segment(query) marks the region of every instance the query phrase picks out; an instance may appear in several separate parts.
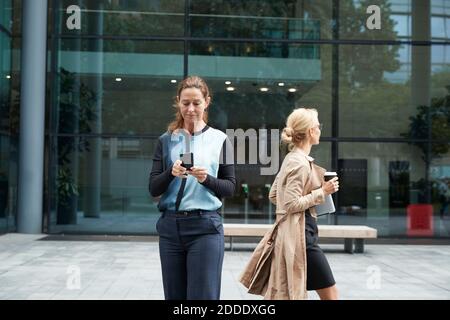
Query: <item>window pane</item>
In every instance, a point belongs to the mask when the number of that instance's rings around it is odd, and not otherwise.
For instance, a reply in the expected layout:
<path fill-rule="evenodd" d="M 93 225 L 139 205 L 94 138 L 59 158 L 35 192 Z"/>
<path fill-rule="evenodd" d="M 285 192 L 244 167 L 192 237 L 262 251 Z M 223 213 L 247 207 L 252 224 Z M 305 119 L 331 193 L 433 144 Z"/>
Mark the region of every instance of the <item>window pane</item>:
<path fill-rule="evenodd" d="M 9 31 L 13 30 L 12 29 L 12 1 L 10 0 L 5 0 L 0 3 L 0 26 Z"/>
<path fill-rule="evenodd" d="M 58 112 L 55 116 L 54 122 L 59 133 L 103 133 L 126 134 L 145 134 L 160 133 L 167 125 L 173 116 L 172 100 L 177 87 L 171 80 L 179 80 L 183 74 L 183 44 L 179 42 L 127 41 L 111 41 L 71 39 L 61 41 L 59 54 L 58 71 L 54 85 L 58 93 L 57 108 Z"/>
<path fill-rule="evenodd" d="M 375 227 L 378 231 L 378 236 L 412 236 L 421 227 L 414 223 L 408 227 L 408 216 L 415 215 L 416 205 L 430 203 L 427 198 L 425 178 L 426 174 L 426 165 L 423 159 L 422 146 L 416 144 L 414 145 L 390 143 L 339 143 L 339 169 L 340 189 L 338 193 L 339 208 L 337 218 L 337 224 L 360 224 Z"/>
<path fill-rule="evenodd" d="M 442 237 L 448 237 L 450 234 L 450 162 L 450 144 L 439 144 L 441 152 L 439 154 L 435 154 L 431 160 L 430 173 L 430 178 L 432 185 L 431 194 L 432 192 L 432 201 L 435 219 L 435 230 L 434 235 Z M 435 150 L 437 146 L 433 146 Z"/>
<path fill-rule="evenodd" d="M 391 0 L 376 0 L 369 3 L 366 1 L 339 1 L 339 17 L 339 39 L 346 39 L 383 40 L 396 40 L 399 35 L 397 32 L 400 28 L 404 37 L 404 32 L 409 30 L 407 29 L 408 15 L 410 15 L 410 0 L 400 5 L 393 5 L 399 1 Z M 369 6 L 377 6 L 377 11 L 369 10 Z"/>
<path fill-rule="evenodd" d="M 411 72 L 410 58 L 404 53 L 408 53 L 408 46 L 362 45 L 346 45 L 339 48 L 339 89 L 340 135 L 344 137 L 401 137 L 401 134 L 406 132 L 408 127 L 408 116 L 414 114 L 414 109 L 411 105 L 411 90 L 410 77 Z"/>
<path fill-rule="evenodd" d="M 179 0 L 151 1 L 146 0 L 130 1 L 79 1 L 66 0 L 57 2 L 59 6 L 56 9 L 59 22 L 56 29 L 63 34 L 79 34 L 106 35 L 131 35 L 154 36 L 180 36 L 184 34 L 184 14 L 185 0 Z M 71 26 L 75 24 L 73 19 L 74 15 L 73 11 L 67 14 L 67 9 L 72 5 L 78 5 L 81 10 L 80 14 L 81 20 L 80 30 Z"/>
<path fill-rule="evenodd" d="M 431 138 L 437 140 L 449 139 L 450 135 L 450 57 L 445 64 L 432 73 L 431 92 L 431 107 L 429 111 L 430 112 L 431 132 Z M 433 155 L 438 157 L 444 153 L 445 148 L 442 148 L 443 144 L 438 144 L 433 147 Z M 414 120 L 412 118 L 410 123 L 415 125 L 416 127 L 423 128 L 423 123 L 417 122 L 417 118 L 421 115 L 419 109 Z M 450 45 L 444 48 L 448 52 L 450 52 Z"/>
<path fill-rule="evenodd" d="M 148 190 L 148 179 L 151 168 L 151 161 L 157 138 L 141 139 L 137 138 L 129 139 L 108 138 L 64 137 L 54 138 L 55 164 L 52 173 L 52 183 L 50 229 L 51 233 L 67 232 L 100 233 L 127 233 L 144 234 L 155 233 L 155 225 L 160 213 L 157 208 L 157 202 L 150 197 Z"/>
<path fill-rule="evenodd" d="M 310 0 L 288 1 L 258 0 L 220 1 L 214 0 L 210 1 L 200 0 L 191 2 L 191 10 L 190 19 L 192 36 L 198 37 L 240 38 L 301 39 L 330 39 L 332 35 L 331 28 L 331 1 L 314 1 Z"/>
<path fill-rule="evenodd" d="M 446 38 L 446 34 L 445 19 L 444 17 L 432 17 L 431 21 L 432 33 L 433 38 Z"/>
<path fill-rule="evenodd" d="M 355 1 L 336 1 L 339 5 L 339 39 L 380 40 L 391 40 L 442 41 L 448 41 L 450 34 L 448 24 L 445 23 L 445 19 L 448 18 L 450 10 L 450 0 L 429 0 L 425 1 L 399 0 L 376 0 L 368 2 L 359 0 Z M 373 5 L 377 6 L 376 11 L 370 10 L 369 5 Z"/>
<path fill-rule="evenodd" d="M 13 74 L 11 64 L 11 48 L 12 40 L 9 32 L 12 26 L 12 19 L 11 1 L 4 1 L 0 3 L 0 24 L 2 28 L 0 31 L 0 234 L 14 230 L 15 224 L 15 209 L 13 200 L 16 195 L 17 177 L 14 170 L 13 162 L 15 161 L 14 152 L 16 137 L 12 138 L 13 128 L 11 127 L 13 120 L 11 116 L 12 109 L 11 104 Z"/>
<path fill-rule="evenodd" d="M 450 46 L 435 45 L 428 47 L 403 45 L 399 46 L 341 45 L 339 53 L 339 87 L 340 137 L 382 137 L 426 139 L 430 133 L 430 138 L 439 139 L 450 136 L 441 130 L 449 124 L 447 116 L 449 107 L 447 102 L 448 90 L 450 83 L 450 63 L 446 56 Z M 424 106 L 432 106 L 433 132 L 428 133 L 428 120 L 427 116 L 429 109 Z"/>
<path fill-rule="evenodd" d="M 398 14 L 400 15 L 392 15 L 392 19 L 396 22 L 394 26 L 394 30 L 397 34 L 397 36 L 399 40 L 402 38 L 406 38 L 410 37 L 411 33 L 411 17 L 408 15 Z"/>

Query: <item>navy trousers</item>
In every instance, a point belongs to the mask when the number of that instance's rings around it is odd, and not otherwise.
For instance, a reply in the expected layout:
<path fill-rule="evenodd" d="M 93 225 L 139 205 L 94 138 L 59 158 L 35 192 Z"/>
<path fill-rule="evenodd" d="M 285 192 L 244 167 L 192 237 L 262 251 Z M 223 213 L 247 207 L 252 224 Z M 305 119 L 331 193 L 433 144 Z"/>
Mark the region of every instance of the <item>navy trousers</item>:
<path fill-rule="evenodd" d="M 167 211 L 162 214 L 157 223 L 156 228 L 159 235 L 159 247 L 165 300 L 220 300 L 221 277 L 224 252 L 224 240 L 222 218 L 219 213 L 213 211 L 175 212 Z"/>

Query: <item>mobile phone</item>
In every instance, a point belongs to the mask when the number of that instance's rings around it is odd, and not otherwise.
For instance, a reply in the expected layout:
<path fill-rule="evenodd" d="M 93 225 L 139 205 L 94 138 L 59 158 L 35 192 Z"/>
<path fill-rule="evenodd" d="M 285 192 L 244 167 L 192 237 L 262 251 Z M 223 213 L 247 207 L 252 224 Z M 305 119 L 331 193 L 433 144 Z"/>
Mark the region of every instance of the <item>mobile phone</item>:
<path fill-rule="evenodd" d="M 188 153 L 186 153 L 180 154 L 180 160 L 182 161 L 181 166 L 189 170 L 193 167 L 194 163 L 194 157 L 192 152 Z"/>

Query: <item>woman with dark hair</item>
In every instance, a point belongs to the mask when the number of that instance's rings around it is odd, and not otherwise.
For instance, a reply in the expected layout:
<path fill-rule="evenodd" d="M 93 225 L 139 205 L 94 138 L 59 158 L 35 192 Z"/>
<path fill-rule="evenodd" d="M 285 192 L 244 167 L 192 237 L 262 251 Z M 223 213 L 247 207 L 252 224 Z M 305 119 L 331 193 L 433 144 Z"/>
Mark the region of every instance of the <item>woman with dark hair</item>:
<path fill-rule="evenodd" d="M 233 161 L 229 160 L 234 154 L 229 141 L 224 133 L 207 125 L 207 114 L 211 101 L 210 91 L 205 81 L 196 75 L 185 79 L 179 84 L 175 100 L 176 118 L 168 127 L 168 131 L 159 137 L 153 159 L 153 166 L 150 176 L 149 189 L 152 196 L 157 197 L 161 196 L 158 207 L 162 214 L 157 223 L 156 228 L 159 235 L 159 245 L 164 291 L 166 300 L 220 299 L 221 276 L 224 252 L 224 240 L 222 218 L 218 210 L 222 205 L 221 198 L 233 195 L 236 184 Z"/>

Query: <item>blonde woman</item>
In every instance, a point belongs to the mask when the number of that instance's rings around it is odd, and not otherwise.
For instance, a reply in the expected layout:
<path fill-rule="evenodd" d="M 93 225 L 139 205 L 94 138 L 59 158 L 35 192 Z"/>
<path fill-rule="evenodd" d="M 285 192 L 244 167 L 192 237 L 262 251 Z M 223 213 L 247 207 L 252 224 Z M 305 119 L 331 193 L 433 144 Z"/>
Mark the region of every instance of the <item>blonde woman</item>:
<path fill-rule="evenodd" d="M 332 272 L 324 253 L 318 245 L 317 215 L 315 210 L 315 206 L 324 202 L 325 196 L 336 192 L 339 188 L 338 177 L 325 182 L 324 177 L 325 169 L 314 164 L 314 159 L 309 156 L 312 146 L 319 144 L 322 126 L 319 122 L 317 109 L 297 108 L 289 116 L 282 134 L 282 141 L 289 144 L 289 152 L 285 158 L 279 172 L 276 177 L 269 194 L 270 201 L 276 205 L 277 218 L 273 228 L 258 245 L 240 279 L 245 286 L 249 288 L 249 292 L 262 295 L 267 299 L 307 299 L 307 291 L 314 289 L 323 300 L 338 299 L 338 293 Z M 270 269 L 262 266 L 261 262 L 268 247 L 272 246 L 273 241 L 273 250 L 270 256 L 271 261 Z M 262 275 L 257 273 L 269 273 Z"/>

